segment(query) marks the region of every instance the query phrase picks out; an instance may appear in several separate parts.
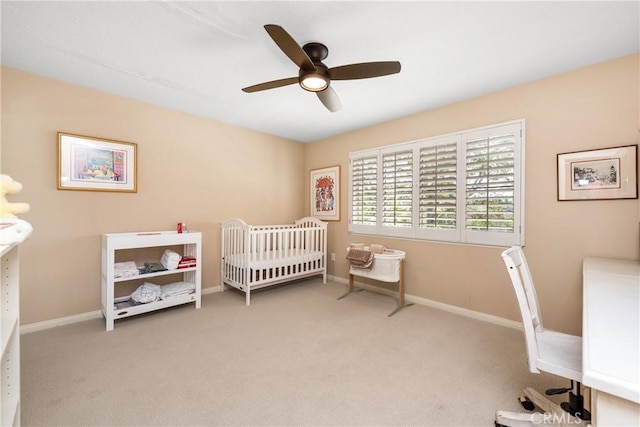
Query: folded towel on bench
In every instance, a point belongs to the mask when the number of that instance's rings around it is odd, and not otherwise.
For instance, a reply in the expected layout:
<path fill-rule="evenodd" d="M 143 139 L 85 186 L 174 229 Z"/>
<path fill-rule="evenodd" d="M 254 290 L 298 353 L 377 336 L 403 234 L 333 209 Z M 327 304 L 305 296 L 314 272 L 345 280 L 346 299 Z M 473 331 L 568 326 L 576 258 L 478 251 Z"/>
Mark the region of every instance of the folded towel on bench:
<path fill-rule="evenodd" d="M 372 252 L 375 254 L 382 254 L 385 250 L 386 249 L 383 245 L 379 244 L 370 244 L 369 248 L 371 252 Z"/>
<path fill-rule="evenodd" d="M 372 251 L 359 249 L 349 248 L 346 257 L 352 267 L 359 268 L 370 269 L 373 265 L 375 255 Z"/>

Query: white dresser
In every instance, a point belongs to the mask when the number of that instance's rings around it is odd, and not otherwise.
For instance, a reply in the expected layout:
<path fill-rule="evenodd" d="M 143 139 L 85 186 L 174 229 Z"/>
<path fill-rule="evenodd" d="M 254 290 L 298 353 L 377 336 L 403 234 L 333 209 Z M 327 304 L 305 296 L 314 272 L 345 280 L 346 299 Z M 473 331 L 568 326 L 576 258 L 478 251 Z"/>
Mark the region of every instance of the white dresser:
<path fill-rule="evenodd" d="M 601 258 L 585 258 L 583 267 L 583 384 L 592 388 L 592 425 L 597 426 L 640 426 L 640 262 Z"/>

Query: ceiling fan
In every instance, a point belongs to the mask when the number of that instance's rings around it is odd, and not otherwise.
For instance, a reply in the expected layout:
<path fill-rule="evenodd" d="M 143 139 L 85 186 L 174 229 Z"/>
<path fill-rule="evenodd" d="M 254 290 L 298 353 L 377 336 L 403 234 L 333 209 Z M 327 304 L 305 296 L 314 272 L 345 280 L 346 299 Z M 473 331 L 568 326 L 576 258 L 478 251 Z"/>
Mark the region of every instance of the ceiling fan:
<path fill-rule="evenodd" d="M 299 68 L 299 73 L 297 77 L 292 77 L 266 82 L 243 88 L 242 91 L 249 93 L 271 89 L 297 83 L 304 89 L 311 92 L 315 92 L 319 99 L 327 109 L 333 112 L 340 110 L 341 103 L 336 93 L 330 86 L 331 80 L 348 80 L 378 77 L 393 74 L 400 72 L 401 64 L 397 61 L 358 63 L 329 68 L 321 62 L 328 56 L 328 48 L 321 43 L 315 42 L 308 43 L 301 47 L 281 26 L 269 24 L 264 26 L 267 32 L 278 46 Z"/>

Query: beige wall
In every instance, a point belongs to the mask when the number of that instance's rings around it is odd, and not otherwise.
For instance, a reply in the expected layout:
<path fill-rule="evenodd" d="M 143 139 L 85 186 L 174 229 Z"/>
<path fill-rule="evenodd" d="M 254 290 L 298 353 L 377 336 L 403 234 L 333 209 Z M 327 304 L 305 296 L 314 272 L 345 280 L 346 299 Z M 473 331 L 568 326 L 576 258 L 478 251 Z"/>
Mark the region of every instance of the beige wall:
<path fill-rule="evenodd" d="M 229 217 L 240 217 L 251 223 L 287 223 L 308 213 L 308 170 L 341 164 L 342 184 L 342 221 L 329 223 L 329 249 L 337 258 L 329 264 L 330 273 L 346 279 L 347 271 L 344 248 L 352 241 L 376 242 L 407 251 L 406 282 L 408 294 L 515 320 L 519 319 L 514 295 L 499 255 L 502 249 L 351 235 L 347 232 L 348 155 L 350 151 L 412 140 L 522 118 L 526 119 L 526 253 L 537 285 L 546 327 L 580 334 L 581 312 L 581 259 L 587 255 L 639 259 L 640 204 L 637 200 L 565 202 L 556 201 L 556 153 L 638 143 L 640 124 L 639 56 L 634 55 L 313 143 L 302 144 L 2 67 L 2 123 L 1 170 L 23 183 L 25 189 L 11 200 L 29 202 L 33 209 L 20 217 L 34 224 L 34 235 L 22 246 L 21 291 L 22 325 L 98 310 L 100 306 L 100 235 L 107 232 L 172 229 L 178 220 L 185 220 L 191 229 L 203 231 L 203 287 L 219 285 L 220 222 Z M 138 143 L 139 193 L 132 194 L 56 190 L 56 132 L 60 131 Z"/>
<path fill-rule="evenodd" d="M 6 68 L 2 68 L 2 135 L 1 170 L 23 184 L 24 190 L 10 200 L 29 202 L 32 210 L 20 217 L 34 225 L 34 234 L 21 247 L 21 324 L 27 324 L 94 311 L 100 308 L 100 237 L 107 232 L 149 231 L 174 229 L 177 222 L 183 219 L 191 230 L 203 231 L 203 287 L 219 286 L 220 223 L 230 217 L 239 217 L 251 223 L 288 223 L 304 215 L 304 205 L 298 202 L 304 195 L 304 144 L 248 130 Z M 138 143 L 138 192 L 134 194 L 57 190 L 57 131 Z"/>
<path fill-rule="evenodd" d="M 584 201 L 558 202 L 556 187 L 556 155 L 560 153 L 639 143 L 639 55 L 633 55 L 466 101 L 308 144 L 306 153 L 307 169 L 337 165 L 341 166 L 342 190 L 341 194 L 342 220 L 329 226 L 329 250 L 336 253 L 336 261 L 329 264 L 331 274 L 346 278 L 348 269 L 345 257 L 345 247 L 351 242 L 379 243 L 407 252 L 406 272 L 406 289 L 409 294 L 509 319 L 520 320 L 514 293 L 500 256 L 501 248 L 495 248 L 351 235 L 347 232 L 348 204 L 348 152 L 413 140 L 522 118 L 526 119 L 526 174 L 525 211 L 526 253 L 538 291 L 544 321 L 548 328 L 576 334 L 581 333 L 582 287 L 581 262 L 585 256 L 597 256 L 639 259 L 640 245 L 639 231 L 640 213 L 638 200 Z"/>

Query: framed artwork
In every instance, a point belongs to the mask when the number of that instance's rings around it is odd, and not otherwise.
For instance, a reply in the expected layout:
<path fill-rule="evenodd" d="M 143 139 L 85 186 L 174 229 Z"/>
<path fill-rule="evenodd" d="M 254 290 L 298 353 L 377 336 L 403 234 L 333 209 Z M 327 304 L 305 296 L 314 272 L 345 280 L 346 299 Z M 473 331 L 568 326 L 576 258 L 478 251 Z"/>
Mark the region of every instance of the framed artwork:
<path fill-rule="evenodd" d="M 311 216 L 315 217 L 321 220 L 336 221 L 340 221 L 340 166 L 334 166 L 321 169 L 310 170 L 310 208 Z"/>
<path fill-rule="evenodd" d="M 58 132 L 58 190 L 65 190 L 107 191 L 116 192 L 137 192 L 137 144 Z"/>
<path fill-rule="evenodd" d="M 558 201 L 587 200 L 628 199 L 638 199 L 638 191 L 637 145 L 624 146 L 568 153 L 557 154 Z"/>

